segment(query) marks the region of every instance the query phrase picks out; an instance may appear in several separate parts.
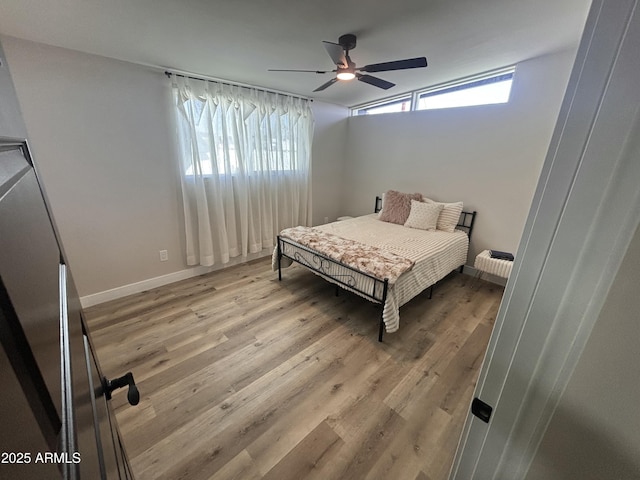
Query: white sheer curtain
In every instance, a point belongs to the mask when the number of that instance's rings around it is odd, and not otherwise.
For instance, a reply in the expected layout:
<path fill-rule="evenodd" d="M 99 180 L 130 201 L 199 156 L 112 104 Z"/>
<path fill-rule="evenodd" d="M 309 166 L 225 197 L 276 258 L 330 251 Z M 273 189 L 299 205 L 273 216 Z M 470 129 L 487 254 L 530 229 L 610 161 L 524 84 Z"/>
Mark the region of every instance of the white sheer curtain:
<path fill-rule="evenodd" d="M 311 224 L 311 145 L 313 130 L 313 117 L 307 100 L 248 88 L 207 81 L 195 80 L 173 75 L 172 80 L 176 115 L 186 233 L 187 264 L 210 266 L 216 263 L 226 263 L 232 257 L 254 253 L 274 246 L 277 233 L 283 228 Z"/>

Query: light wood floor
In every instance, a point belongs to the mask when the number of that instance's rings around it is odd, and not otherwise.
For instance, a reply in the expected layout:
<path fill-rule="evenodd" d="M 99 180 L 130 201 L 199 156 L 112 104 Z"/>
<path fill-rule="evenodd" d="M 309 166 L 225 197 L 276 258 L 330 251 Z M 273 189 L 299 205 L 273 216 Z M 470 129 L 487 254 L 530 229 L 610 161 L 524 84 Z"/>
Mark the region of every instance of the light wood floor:
<path fill-rule="evenodd" d="M 502 287 L 455 272 L 437 285 L 431 300 L 425 292 L 401 308 L 401 324 L 399 332 L 385 335 L 383 344 L 376 341 L 380 307 L 344 291 L 336 298 L 334 287 L 297 265 L 284 270 L 281 284 L 270 268 L 270 259 L 263 259 L 90 308 L 86 314 L 99 359 L 107 377 L 115 377 L 132 370 L 141 394 L 140 405 L 129 407 L 123 390 L 115 393 L 112 401 L 136 479 L 203 479 L 352 480 L 365 479 L 446 480 L 502 293 Z"/>

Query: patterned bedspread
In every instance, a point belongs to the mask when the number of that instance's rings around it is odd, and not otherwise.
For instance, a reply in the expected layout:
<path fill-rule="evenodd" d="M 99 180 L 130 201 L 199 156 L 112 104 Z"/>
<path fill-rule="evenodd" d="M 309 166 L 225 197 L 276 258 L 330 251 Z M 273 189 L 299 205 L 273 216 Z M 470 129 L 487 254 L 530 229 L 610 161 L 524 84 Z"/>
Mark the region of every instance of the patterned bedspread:
<path fill-rule="evenodd" d="M 411 270 L 416 262 L 386 250 L 322 231 L 315 228 L 299 226 L 283 230 L 279 235 L 288 238 L 299 244 L 312 249 L 334 260 L 342 263 L 381 280 L 388 279 L 389 284 L 394 284 L 402 273 Z"/>

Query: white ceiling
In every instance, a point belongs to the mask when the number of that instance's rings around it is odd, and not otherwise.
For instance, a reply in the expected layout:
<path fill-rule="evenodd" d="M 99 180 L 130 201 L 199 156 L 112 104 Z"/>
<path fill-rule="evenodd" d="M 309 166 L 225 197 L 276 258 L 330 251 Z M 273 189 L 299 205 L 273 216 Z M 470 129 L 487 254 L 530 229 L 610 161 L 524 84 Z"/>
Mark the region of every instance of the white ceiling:
<path fill-rule="evenodd" d="M 380 0 L 19 0 L 1 0 L 0 33 L 39 42 L 137 63 L 160 66 L 293 93 L 348 106 L 352 106 L 504 66 L 577 45 L 591 0 Z M 325 40 L 335 42 L 345 32 L 358 35 L 358 44 L 351 56 L 358 66 L 426 55 L 429 64 L 427 68 L 374 74 L 398 85 L 386 91 L 360 82 L 338 82 L 323 92 L 313 93 L 314 89 L 331 78 L 330 74 L 268 72 L 268 68 L 330 70 L 334 67 L 320 41 Z"/>

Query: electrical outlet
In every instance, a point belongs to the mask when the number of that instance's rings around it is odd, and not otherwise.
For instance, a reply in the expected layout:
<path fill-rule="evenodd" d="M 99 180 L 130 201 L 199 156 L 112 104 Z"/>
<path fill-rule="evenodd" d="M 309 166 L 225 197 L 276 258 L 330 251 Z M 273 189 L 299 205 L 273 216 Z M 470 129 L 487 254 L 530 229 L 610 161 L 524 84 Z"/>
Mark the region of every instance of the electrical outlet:
<path fill-rule="evenodd" d="M 329 217 L 324 217 L 324 222 L 325 224 L 329 223 Z"/>
<path fill-rule="evenodd" d="M 168 261 L 168 251 L 166 250 L 160 250 L 159 252 L 160 260 L 161 262 Z"/>

